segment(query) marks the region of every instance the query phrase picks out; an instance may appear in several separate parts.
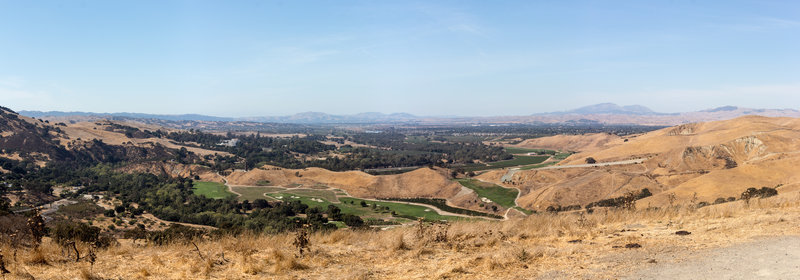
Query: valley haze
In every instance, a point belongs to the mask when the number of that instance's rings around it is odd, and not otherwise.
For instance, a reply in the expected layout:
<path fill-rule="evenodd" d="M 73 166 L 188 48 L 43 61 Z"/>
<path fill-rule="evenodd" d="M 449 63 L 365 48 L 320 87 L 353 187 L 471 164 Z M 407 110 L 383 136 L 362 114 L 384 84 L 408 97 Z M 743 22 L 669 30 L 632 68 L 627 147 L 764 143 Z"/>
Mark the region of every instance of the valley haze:
<path fill-rule="evenodd" d="M 547 123 L 555 123 L 584 120 L 608 124 L 671 125 L 693 122 L 697 122 L 727 119 L 747 115 L 756 115 L 778 117 L 800 117 L 800 111 L 793 109 L 761 109 L 745 108 L 734 106 L 725 106 L 692 112 L 668 113 L 655 112 L 644 106 L 638 105 L 621 106 L 611 103 L 602 103 L 565 111 L 542 113 L 536 113 L 525 116 L 503 116 L 481 117 L 459 116 L 418 116 L 406 113 L 397 113 L 387 114 L 376 112 L 368 112 L 349 115 L 334 115 L 321 112 L 307 112 L 286 116 L 241 117 L 237 118 L 212 116 L 193 114 L 174 115 L 131 113 L 102 113 L 84 112 L 38 111 L 19 111 L 23 115 L 36 118 L 57 118 L 74 117 L 107 118 L 111 117 L 139 119 L 155 119 L 175 121 L 216 121 L 220 122 L 241 121 L 276 123 L 321 124 L 387 123 L 424 123 L 429 124 L 446 123 L 483 124 L 496 123 L 519 123 L 524 124 Z"/>
<path fill-rule="evenodd" d="M 264 0 L 0 1 L 0 280 L 212 279 L 727 279 L 800 279 L 800 12 L 800 1 L 778 0 L 680 1 L 592 1 L 366 0 L 306 1 Z"/>

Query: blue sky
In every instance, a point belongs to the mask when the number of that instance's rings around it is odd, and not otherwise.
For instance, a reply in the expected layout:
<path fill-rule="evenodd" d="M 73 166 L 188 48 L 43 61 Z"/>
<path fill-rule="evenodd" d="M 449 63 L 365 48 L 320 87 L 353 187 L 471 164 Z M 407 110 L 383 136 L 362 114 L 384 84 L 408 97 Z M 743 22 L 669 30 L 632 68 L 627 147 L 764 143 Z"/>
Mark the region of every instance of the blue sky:
<path fill-rule="evenodd" d="M 596 103 L 640 104 L 662 112 L 691 111 L 726 105 L 751 107 L 800 109 L 800 1 L 576 1 L 12 1 L 0 0 L 0 105 L 17 110 L 42 110 L 163 113 L 170 114 L 197 113 L 224 116 L 264 116 L 316 111 L 338 114 L 365 112 L 406 112 L 421 115 L 520 115 L 569 109 Z"/>

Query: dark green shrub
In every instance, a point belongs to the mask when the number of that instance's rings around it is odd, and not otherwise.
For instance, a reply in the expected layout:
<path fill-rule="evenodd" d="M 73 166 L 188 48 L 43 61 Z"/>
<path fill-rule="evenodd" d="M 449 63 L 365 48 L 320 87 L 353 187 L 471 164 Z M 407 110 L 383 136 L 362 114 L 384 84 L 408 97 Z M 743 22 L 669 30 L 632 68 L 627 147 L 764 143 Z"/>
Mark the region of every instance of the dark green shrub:
<path fill-rule="evenodd" d="M 778 194 L 777 190 L 775 188 L 763 187 L 761 189 L 751 188 L 749 188 L 741 194 L 741 199 L 748 201 L 753 198 L 764 198 L 774 196 Z"/>
<path fill-rule="evenodd" d="M 110 210 L 105 210 L 103 214 L 105 215 L 103 216 L 110 217 L 114 217 L 116 216 L 115 211 L 115 210 L 108 209 Z"/>
<path fill-rule="evenodd" d="M 188 243 L 193 239 L 202 236 L 206 232 L 203 230 L 177 224 L 171 224 L 170 227 L 162 231 L 153 231 L 148 233 L 147 239 L 151 242 L 157 245 L 164 245 L 176 242 Z"/>
<path fill-rule="evenodd" d="M 58 244 L 62 246 L 66 246 L 72 242 L 78 241 L 88 243 L 97 243 L 100 238 L 100 233 L 101 229 L 98 227 L 88 225 L 83 223 L 69 222 L 59 222 L 50 231 L 50 237 Z"/>
<path fill-rule="evenodd" d="M 348 226 L 352 228 L 358 228 L 363 226 L 364 225 L 364 221 L 358 216 L 349 214 L 344 214 L 342 218 L 342 221 Z"/>

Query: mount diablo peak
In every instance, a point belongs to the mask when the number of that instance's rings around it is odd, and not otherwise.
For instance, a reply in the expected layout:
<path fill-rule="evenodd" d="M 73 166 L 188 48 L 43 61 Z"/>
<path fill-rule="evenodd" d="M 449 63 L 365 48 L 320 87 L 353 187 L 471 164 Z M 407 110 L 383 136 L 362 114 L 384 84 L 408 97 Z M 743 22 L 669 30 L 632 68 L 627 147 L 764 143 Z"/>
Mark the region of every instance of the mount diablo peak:
<path fill-rule="evenodd" d="M 616 104 L 612 103 L 603 103 L 581 107 L 577 109 L 570 110 L 563 113 L 570 114 L 610 114 L 633 115 L 658 115 L 659 113 L 653 111 L 645 106 L 637 105 L 620 106 Z"/>

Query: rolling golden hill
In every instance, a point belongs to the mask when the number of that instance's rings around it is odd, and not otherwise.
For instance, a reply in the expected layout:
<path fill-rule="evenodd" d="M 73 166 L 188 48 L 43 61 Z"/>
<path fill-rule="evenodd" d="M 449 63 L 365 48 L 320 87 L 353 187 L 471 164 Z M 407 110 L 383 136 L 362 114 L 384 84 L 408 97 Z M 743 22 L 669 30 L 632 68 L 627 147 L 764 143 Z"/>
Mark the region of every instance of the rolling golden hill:
<path fill-rule="evenodd" d="M 772 187 L 779 186 L 780 192 L 800 189 L 800 177 L 796 172 L 800 157 L 800 119 L 746 116 L 730 120 L 689 124 L 667 128 L 630 138 L 626 141 L 615 141 L 599 150 L 593 135 L 586 136 L 588 140 L 578 141 L 589 146 L 584 151 L 571 156 L 558 165 L 564 169 L 552 169 L 521 171 L 514 174 L 511 182 L 499 182 L 497 174 L 505 171 L 493 171 L 480 176 L 484 179 L 519 188 L 522 193 L 517 203 L 521 206 L 541 210 L 552 205 L 585 205 L 591 202 L 622 195 L 630 191 L 636 191 L 647 188 L 656 195 L 639 201 L 640 206 L 662 206 L 668 204 L 668 197 L 673 195 L 677 201 L 713 202 L 717 198 L 738 197 L 746 188 L 763 186 Z M 563 168 L 564 166 L 584 164 L 589 156 L 599 163 L 617 162 L 634 159 L 645 159 L 642 164 L 574 168 Z"/>

